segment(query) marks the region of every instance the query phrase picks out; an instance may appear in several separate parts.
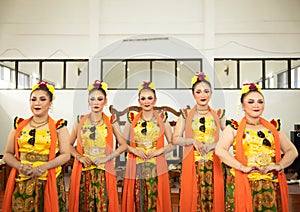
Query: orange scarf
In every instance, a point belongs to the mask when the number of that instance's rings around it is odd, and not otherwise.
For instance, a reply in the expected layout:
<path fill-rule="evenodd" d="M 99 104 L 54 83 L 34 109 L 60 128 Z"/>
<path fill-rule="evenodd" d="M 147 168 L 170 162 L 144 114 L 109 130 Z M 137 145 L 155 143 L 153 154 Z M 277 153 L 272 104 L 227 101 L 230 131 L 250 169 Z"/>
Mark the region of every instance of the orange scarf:
<path fill-rule="evenodd" d="M 48 170 L 47 180 L 45 185 L 44 196 L 44 212 L 59 212 L 58 201 L 58 197 L 56 181 L 56 167 Z M 17 168 L 12 168 L 8 180 L 7 185 L 4 196 L 5 200 L 2 207 L 2 211 L 7 212 L 12 211 L 12 195 L 14 190 L 15 184 L 15 179 L 17 172 Z M 55 151 L 56 147 L 57 135 L 55 123 L 49 115 L 49 123 L 48 121 L 50 132 L 51 142 L 50 146 L 49 161 L 54 159 L 56 155 Z M 20 161 L 18 141 L 18 138 L 22 129 L 29 123 L 32 117 L 25 120 L 20 123 L 17 128 L 15 133 L 14 144 L 16 159 Z"/>
<path fill-rule="evenodd" d="M 198 195 L 197 186 L 196 174 L 194 156 L 194 149 L 193 144 L 189 146 L 184 148 L 184 158 L 182 164 L 181 186 L 180 201 L 180 211 L 197 211 L 197 199 Z M 213 157 L 213 178 L 214 180 L 213 185 L 214 189 L 213 208 L 214 211 L 224 211 L 224 186 L 222 170 L 221 162 L 214 152 Z M 189 113 L 186 120 L 185 129 L 186 138 L 194 138 L 194 134 L 191 125 L 196 109 L 195 105 Z M 218 142 L 219 138 L 220 124 L 220 120 L 216 112 L 209 107 L 210 112 L 215 120 L 216 128 L 215 138 L 215 142 Z"/>
<path fill-rule="evenodd" d="M 119 205 L 117 189 L 116 180 L 116 176 L 114 168 L 114 163 L 112 159 L 105 164 L 105 170 L 106 188 L 108 195 L 109 202 L 108 209 L 109 212 L 114 212 L 119 211 Z M 82 163 L 76 159 L 74 161 L 71 180 L 70 185 L 70 194 L 69 207 L 69 211 L 78 212 L 79 210 L 80 183 L 82 168 Z M 102 114 L 104 122 L 107 127 L 108 133 L 106 143 L 106 147 L 105 152 L 108 156 L 113 150 L 113 132 L 112 125 L 108 117 L 104 113 Z M 82 142 L 81 135 L 81 130 L 83 125 L 85 121 L 89 118 L 90 114 L 86 114 L 80 121 L 77 128 L 77 151 L 79 154 L 83 154 Z"/>
<path fill-rule="evenodd" d="M 156 205 L 157 209 L 157 212 L 171 212 L 171 204 L 169 182 L 168 173 L 168 169 L 165 157 L 164 155 L 159 155 L 161 156 L 156 157 L 156 165 L 158 177 L 158 196 Z M 124 182 L 122 205 L 122 212 L 135 212 L 135 200 L 134 195 L 136 172 L 136 156 L 131 153 L 130 152 L 127 160 L 126 171 Z M 164 124 L 162 120 L 159 116 L 157 112 L 153 111 L 154 115 L 159 124 L 160 130 L 160 136 L 157 142 L 157 149 L 164 148 Z M 137 115 L 133 121 L 131 126 L 130 141 L 130 147 L 136 147 L 134 139 L 134 130 L 133 130 L 136 125 L 142 114 L 142 111 Z"/>
<path fill-rule="evenodd" d="M 240 211 L 251 212 L 253 211 L 252 200 L 252 192 L 249 183 L 248 178 L 248 174 L 235 169 L 235 200 L 234 206 L 235 204 L 235 211 Z M 247 166 L 247 159 L 244 153 L 243 143 L 242 141 L 246 124 L 246 118 L 244 117 L 241 122 L 238 128 L 236 138 L 236 159 L 242 163 L 243 165 Z M 283 212 L 289 212 L 288 203 L 288 189 L 285 176 L 283 171 L 278 172 L 278 179 L 280 188 L 280 192 L 282 208 Z M 274 137 L 275 141 L 275 159 L 276 163 L 280 162 L 281 158 L 280 141 L 278 133 L 275 127 L 269 122 L 262 118 L 260 120 L 261 124 L 271 131 Z"/>

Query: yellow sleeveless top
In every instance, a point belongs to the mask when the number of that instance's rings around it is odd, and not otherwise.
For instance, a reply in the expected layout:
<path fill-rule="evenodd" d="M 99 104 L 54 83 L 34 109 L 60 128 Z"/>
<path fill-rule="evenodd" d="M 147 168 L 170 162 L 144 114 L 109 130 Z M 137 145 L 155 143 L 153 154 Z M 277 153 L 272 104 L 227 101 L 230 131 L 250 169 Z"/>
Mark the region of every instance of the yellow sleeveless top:
<path fill-rule="evenodd" d="M 19 149 L 21 162 L 23 164 L 30 164 L 34 167 L 41 165 L 49 161 L 50 144 L 51 142 L 50 133 L 50 129 L 46 129 L 36 130 L 34 136 L 31 131 L 31 130 L 26 127 L 24 127 L 20 133 L 18 140 Z M 67 121 L 61 119 L 59 120 L 55 120 L 56 125 L 56 129 L 60 129 L 62 127 L 67 125 Z M 16 181 L 22 181 L 28 179 L 26 176 L 20 173 Z M 17 129 L 18 124 L 24 119 L 16 117 L 14 125 Z M 47 180 L 47 171 L 38 179 L 43 180 Z M 61 173 L 61 166 L 56 168 L 56 177 Z M 56 153 L 60 152 L 59 151 L 58 141 L 56 141 Z"/>

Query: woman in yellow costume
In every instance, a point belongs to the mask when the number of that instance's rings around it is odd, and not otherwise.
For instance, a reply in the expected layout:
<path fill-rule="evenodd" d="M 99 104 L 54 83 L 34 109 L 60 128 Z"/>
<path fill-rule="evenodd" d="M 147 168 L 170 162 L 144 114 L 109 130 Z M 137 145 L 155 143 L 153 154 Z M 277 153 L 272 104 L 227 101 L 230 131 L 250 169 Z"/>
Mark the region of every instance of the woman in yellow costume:
<path fill-rule="evenodd" d="M 12 168 L 7 185 L 4 198 L 5 200 L 2 207 L 2 211 L 8 212 L 13 211 L 47 211 L 51 212 L 66 211 L 66 203 L 64 181 L 61 165 L 65 164 L 70 159 L 69 144 L 69 134 L 66 127 L 67 122 L 64 120 L 54 120 L 48 115 L 48 111 L 52 104 L 54 91 L 54 87 L 46 82 L 40 82 L 33 87 L 30 96 L 30 108 L 33 114 L 29 119 L 24 119 L 16 117 L 14 121 L 14 129 L 9 133 L 8 141 L 4 155 L 5 162 Z"/>
<path fill-rule="evenodd" d="M 159 114 L 153 109 L 157 99 L 154 84 L 150 82 L 145 82 L 139 86 L 139 92 L 138 99 L 141 109 L 141 110 L 138 114 L 130 113 L 128 115 L 129 122 L 125 126 L 124 132 L 130 139 L 130 145 L 128 148 L 129 154 L 127 159 L 126 172 L 124 182 L 122 205 L 122 212 L 141 212 L 146 211 L 171 212 L 171 203 L 168 173 L 168 168 L 166 163 L 165 154 L 172 150 L 173 146 L 171 142 L 172 134 L 172 130 L 170 124 L 166 121 L 167 117 L 166 113 Z M 164 136 L 166 136 L 169 145 L 164 146 Z"/>
<path fill-rule="evenodd" d="M 226 183 L 226 211 L 245 211 L 249 212 L 256 211 L 281 211 L 288 212 L 288 190 L 285 175 L 283 169 L 291 164 L 298 154 L 295 147 L 280 128 L 280 120 L 267 121 L 261 117 L 264 110 L 265 102 L 260 86 L 253 83 L 243 84 L 241 95 L 241 101 L 245 115 L 241 122 L 233 120 L 228 121 L 228 125 L 224 131 L 221 139 L 216 148 L 216 153 L 224 163 L 233 168 L 227 170 Z M 233 155 L 228 151 L 231 146 L 233 146 Z M 281 153 L 285 154 L 281 159 Z"/>
<path fill-rule="evenodd" d="M 107 84 L 98 80 L 97 80 L 88 87 L 89 96 L 88 103 L 91 110 L 89 114 L 78 116 L 78 121 L 74 124 L 71 135 L 71 153 L 75 158 L 71 177 L 70 192 L 69 211 L 75 212 L 82 211 L 107 211 L 114 212 L 119 211 L 119 205 L 115 172 L 114 167 L 114 158 L 121 154 L 127 147 L 125 139 L 122 136 L 115 115 L 108 117 L 103 113 L 103 109 L 107 102 Z M 114 151 L 113 136 L 114 134 L 118 142 L 117 149 Z M 76 150 L 73 146 L 77 139 Z"/>
<path fill-rule="evenodd" d="M 224 110 L 214 111 L 209 105 L 212 93 L 211 86 L 209 79 L 203 72 L 198 72 L 192 79 L 192 91 L 196 104 L 190 111 L 186 110 L 182 110 L 182 114 L 178 119 L 173 136 L 173 143 L 176 145 L 184 146 L 184 155 L 182 163 L 180 200 L 180 211 L 189 211 L 193 212 L 198 211 L 224 211 L 224 200 L 222 168 L 220 160 L 216 156 L 214 152 L 215 146 L 219 139 L 219 130 L 225 128 L 225 123 Z"/>

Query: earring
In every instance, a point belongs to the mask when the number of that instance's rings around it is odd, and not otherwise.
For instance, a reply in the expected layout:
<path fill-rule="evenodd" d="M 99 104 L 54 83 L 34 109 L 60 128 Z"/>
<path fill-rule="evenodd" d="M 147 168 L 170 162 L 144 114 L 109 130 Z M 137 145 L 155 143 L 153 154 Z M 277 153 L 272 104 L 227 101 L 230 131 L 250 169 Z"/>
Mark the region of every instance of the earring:
<path fill-rule="evenodd" d="M 53 105 L 50 105 L 48 111 L 49 109 L 50 113 L 53 113 Z"/>

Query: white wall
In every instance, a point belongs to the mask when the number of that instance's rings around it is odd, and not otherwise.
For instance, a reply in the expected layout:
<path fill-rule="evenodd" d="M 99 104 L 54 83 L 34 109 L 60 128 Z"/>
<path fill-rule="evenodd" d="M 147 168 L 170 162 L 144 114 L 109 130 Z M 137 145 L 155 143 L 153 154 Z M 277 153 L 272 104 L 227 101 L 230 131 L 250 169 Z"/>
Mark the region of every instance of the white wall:
<path fill-rule="evenodd" d="M 205 62 L 211 63 L 215 57 L 300 57 L 300 0 L 242 0 L 162 0 L 122 0 L 25 0 L 0 0 L 0 59 L 63 58 L 93 58 L 106 47 L 134 35 L 148 34 L 169 36 L 188 44 L 198 51 L 206 58 Z M 299 123 L 300 113 L 299 109 L 300 101 L 299 90 L 275 90 L 264 92 L 267 104 L 265 116 L 269 118 L 281 118 L 284 130 L 288 135 L 294 123 Z M 0 90 L 0 122 L 1 126 L 0 135 L 0 155 L 3 150 L 9 130 L 16 115 L 26 117 L 30 115 L 28 107 L 29 91 Z M 63 118 L 72 121 L 75 114 L 87 112 L 86 91 L 57 91 L 53 116 L 55 118 Z M 226 107 L 228 117 L 238 117 L 236 113 L 239 91 L 215 91 L 212 105 L 216 107 Z M 173 107 L 183 107 L 187 104 L 194 104 L 189 92 L 185 95 L 185 91 L 168 91 L 159 95 L 158 105 L 168 104 Z M 109 98 L 114 105 L 118 105 L 120 109 L 134 102 L 129 96 L 136 93 L 132 91 L 120 92 L 112 91 Z M 90 81 L 100 75 L 96 73 L 90 73 Z M 118 98 L 113 98 L 114 94 Z"/>
<path fill-rule="evenodd" d="M 0 58 L 85 58 L 94 56 L 97 52 L 110 44 L 133 35 L 144 34 L 162 34 L 175 37 L 190 44 L 208 57 L 240 57 L 275 56 L 279 57 L 286 56 L 299 56 L 300 52 L 300 0 L 242 0 L 181 0 L 177 1 L 167 0 L 154 0 L 150 1 L 144 0 L 70 0 L 28 0 L 24 1 L 16 0 L 0 0 Z"/>

